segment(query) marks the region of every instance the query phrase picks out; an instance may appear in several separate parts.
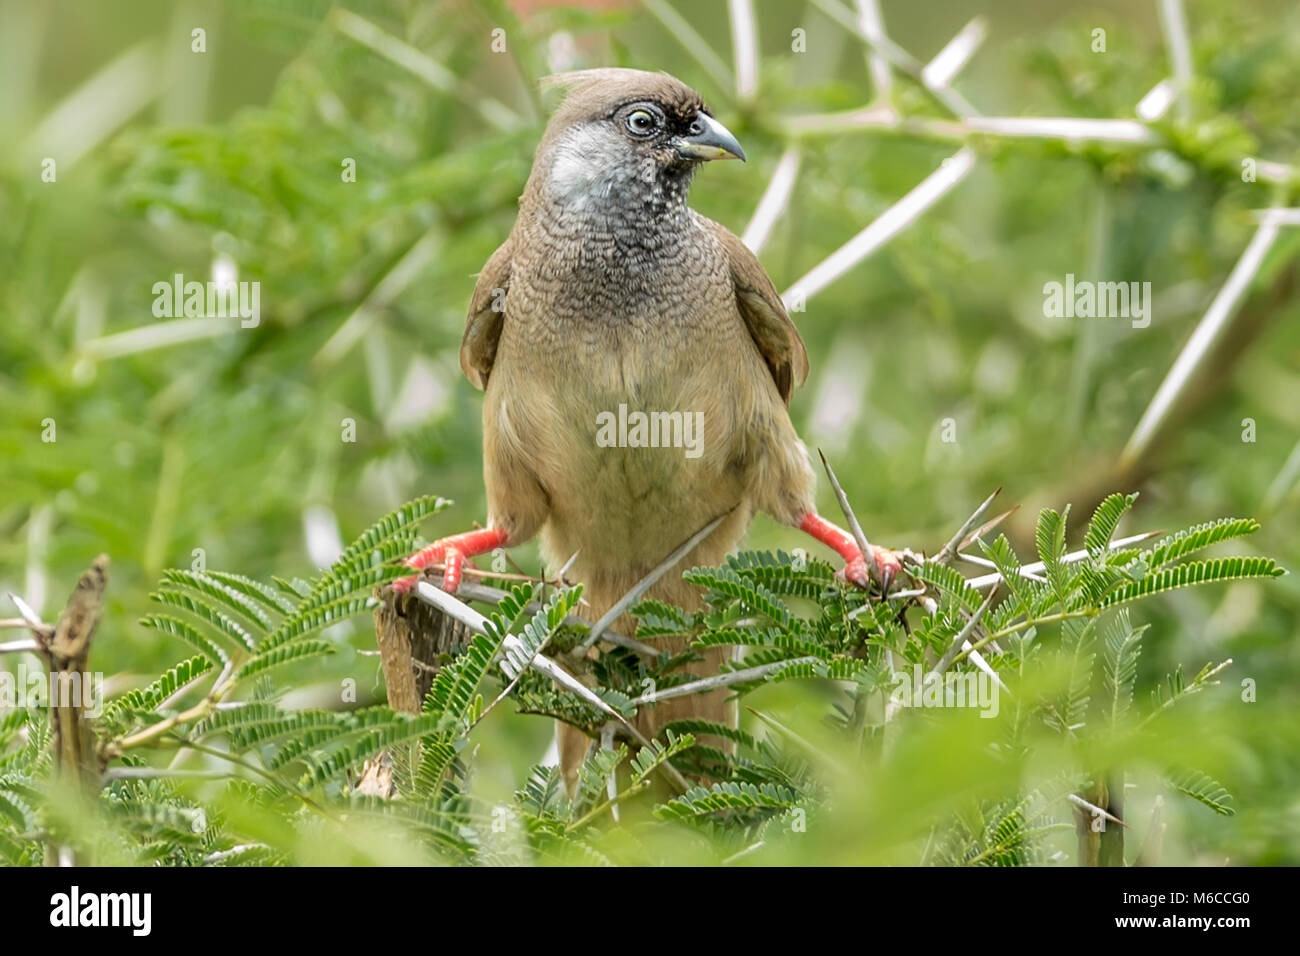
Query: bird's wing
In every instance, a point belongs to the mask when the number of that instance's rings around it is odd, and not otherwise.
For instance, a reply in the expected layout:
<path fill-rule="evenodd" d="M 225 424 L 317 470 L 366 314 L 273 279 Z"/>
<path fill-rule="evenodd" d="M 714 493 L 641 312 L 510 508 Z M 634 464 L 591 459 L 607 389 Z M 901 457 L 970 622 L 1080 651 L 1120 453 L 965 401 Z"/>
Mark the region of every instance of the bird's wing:
<path fill-rule="evenodd" d="M 794 387 L 803 384 L 808 372 L 808 360 L 805 347 L 776 289 L 756 256 L 739 238 L 718 223 L 704 219 L 721 242 L 728 256 L 739 311 L 760 353 L 770 369 L 782 400 L 788 405 Z"/>
<path fill-rule="evenodd" d="M 464 373 L 478 389 L 485 388 L 494 362 L 505 317 L 505 304 L 512 263 L 512 242 L 508 239 L 491 256 L 480 273 L 471 300 L 466 327 L 459 354 L 460 365 Z"/>

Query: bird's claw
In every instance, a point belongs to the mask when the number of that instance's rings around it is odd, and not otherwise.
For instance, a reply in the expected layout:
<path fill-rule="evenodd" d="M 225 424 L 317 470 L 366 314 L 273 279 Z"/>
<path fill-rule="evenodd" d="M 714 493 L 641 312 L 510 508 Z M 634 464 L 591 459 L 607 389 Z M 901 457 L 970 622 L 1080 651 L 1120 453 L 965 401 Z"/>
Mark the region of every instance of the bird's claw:
<path fill-rule="evenodd" d="M 408 558 L 405 563 L 408 567 L 421 570 L 431 565 L 442 564 L 444 569 L 443 590 L 451 594 L 455 594 L 460 583 L 465 557 L 464 553 L 446 539 L 437 541 Z M 392 581 L 394 591 L 404 594 L 412 590 L 420 578 L 418 574 Z"/>
<path fill-rule="evenodd" d="M 902 571 L 901 554 L 884 548 L 872 546 L 873 556 L 880 575 L 882 595 L 888 595 L 894 581 Z M 865 558 L 860 554 L 847 563 L 843 570 L 836 574 L 842 579 L 864 590 L 869 589 L 871 581 L 870 568 Z"/>

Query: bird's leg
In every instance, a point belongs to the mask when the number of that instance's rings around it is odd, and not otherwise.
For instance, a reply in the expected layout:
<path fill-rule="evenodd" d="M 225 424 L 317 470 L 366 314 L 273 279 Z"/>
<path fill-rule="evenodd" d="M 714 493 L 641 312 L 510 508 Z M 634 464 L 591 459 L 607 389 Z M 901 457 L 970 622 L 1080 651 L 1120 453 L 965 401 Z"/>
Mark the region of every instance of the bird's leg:
<path fill-rule="evenodd" d="M 846 560 L 846 566 L 841 573 L 845 579 L 865 589 L 869 586 L 870 578 L 868 565 L 856 541 L 852 535 L 811 511 L 800 521 L 798 528 L 837 551 Z M 873 556 L 881 575 L 882 594 L 888 594 L 891 584 L 902 569 L 902 563 L 896 552 L 872 545 Z"/>
<path fill-rule="evenodd" d="M 444 568 L 443 590 L 453 594 L 459 586 L 465 558 L 491 551 L 506 544 L 508 539 L 508 533 L 502 528 L 488 528 L 445 537 L 436 541 L 407 558 L 406 565 L 417 570 L 436 564 L 442 564 Z M 419 574 L 393 581 L 394 590 L 404 593 L 410 590 L 418 580 Z"/>

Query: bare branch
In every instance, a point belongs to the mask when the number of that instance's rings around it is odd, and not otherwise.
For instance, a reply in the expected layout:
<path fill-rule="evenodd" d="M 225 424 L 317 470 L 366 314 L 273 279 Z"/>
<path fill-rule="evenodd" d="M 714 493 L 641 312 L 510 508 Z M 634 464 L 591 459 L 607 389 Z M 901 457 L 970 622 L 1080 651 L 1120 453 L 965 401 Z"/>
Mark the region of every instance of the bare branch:
<path fill-rule="evenodd" d="M 1185 13 L 1181 0 L 1160 0 L 1158 8 L 1160 21 L 1170 56 L 1179 107 L 1179 118 L 1184 121 L 1190 119 L 1191 111 L 1189 93 L 1192 80 L 1192 62 L 1191 45 Z"/>
<path fill-rule="evenodd" d="M 997 595 L 998 588 L 994 585 L 982 604 L 968 620 L 953 640 L 950 646 L 934 669 L 934 673 L 942 675 L 953 662 L 959 652 L 964 651 L 970 652 L 973 648 L 968 639 L 992 605 Z"/>
<path fill-rule="evenodd" d="M 729 90 L 733 88 L 732 78 L 726 65 L 703 37 L 665 0 L 642 0 L 643 7 L 662 24 L 673 38 L 690 54 L 705 71 L 718 89 Z"/>
<path fill-rule="evenodd" d="M 842 276 L 912 223 L 963 180 L 975 165 L 975 153 L 967 147 L 945 160 L 940 167 L 860 232 L 792 285 L 782 296 L 787 307 L 802 308 L 807 300 Z"/>
<path fill-rule="evenodd" d="M 743 103 L 751 102 L 757 95 L 759 76 L 757 26 L 752 0 L 728 0 L 729 13 L 736 78 L 736 92 L 738 100 Z"/>
<path fill-rule="evenodd" d="M 766 243 L 776 222 L 786 210 L 796 181 L 801 161 L 800 151 L 795 147 L 789 147 L 782 155 L 770 181 L 742 237 L 742 241 L 757 255 Z"/>
<path fill-rule="evenodd" d="M 706 693 L 721 687 L 761 679 L 772 673 L 796 664 L 807 663 L 815 663 L 819 658 L 808 656 L 779 661 L 742 670 L 723 673 L 698 680 L 645 694 L 633 701 L 638 707 L 677 697 Z"/>
<path fill-rule="evenodd" d="M 946 87 L 956 77 L 969 61 L 987 36 L 988 30 L 986 21 L 982 18 L 977 17 L 966 24 L 923 69 L 922 76 L 927 85 L 938 87 Z"/>
<path fill-rule="evenodd" d="M 1147 449 L 1214 344 L 1219 340 L 1280 232 L 1280 226 L 1274 221 L 1266 221 L 1260 225 L 1251 241 L 1175 361 L 1137 425 L 1120 457 L 1120 467 L 1125 468 L 1137 461 Z"/>

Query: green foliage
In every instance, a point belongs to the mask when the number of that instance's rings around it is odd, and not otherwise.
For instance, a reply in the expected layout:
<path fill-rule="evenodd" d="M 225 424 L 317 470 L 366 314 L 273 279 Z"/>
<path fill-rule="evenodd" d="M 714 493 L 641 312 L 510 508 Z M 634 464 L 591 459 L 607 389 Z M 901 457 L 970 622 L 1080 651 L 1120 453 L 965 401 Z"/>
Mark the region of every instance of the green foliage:
<path fill-rule="evenodd" d="M 405 572 L 397 558 L 415 544 L 414 524 L 440 507 L 440 499 L 414 501 L 373 526 L 315 581 L 264 585 L 254 579 L 217 572 L 166 572 L 155 600 L 186 618 L 152 614 L 145 622 L 158 633 L 201 650 L 148 685 L 111 699 L 93 725 L 109 767 L 147 773 L 108 785 L 92 839 L 59 815 L 49 781 L 49 732 L 34 709 L 17 709 L 0 723 L 0 856 L 17 865 L 38 861 L 41 833 L 58 831 L 93 858 L 239 865 L 291 861 L 311 819 L 327 825 L 343 812 L 358 825 L 394 826 L 432 859 L 467 862 L 619 862 L 653 858 L 657 827 L 700 834 L 717 860 L 785 844 L 834 812 L 837 781 L 893 773 L 885 738 L 899 734 L 899 748 L 949 712 L 903 696 L 897 653 L 916 666 L 931 666 L 960 633 L 978 595 L 948 567 L 925 561 L 908 571 L 932 605 L 910 597 L 882 602 L 833 580 L 826 565 L 781 552 L 736 554 L 724 568 L 693 568 L 682 575 L 700 589 L 703 606 L 692 613 L 651 599 L 635 607 L 656 629 L 689 635 L 695 649 L 732 646 L 741 656 L 724 664 L 719 676 L 741 698 L 778 686 L 823 687 L 831 702 L 817 743 L 785 719 L 759 712 L 766 735 L 700 719 L 672 721 L 644 748 L 622 741 L 589 754 L 571 799 L 552 768 L 535 768 L 508 808 L 486 804 L 473 787 L 476 727 L 505 698 L 519 711 L 548 713 L 590 730 L 622 729 L 534 665 L 542 657 L 576 668 L 556 643 L 580 600 L 581 589 L 516 585 L 488 610 L 483 630 L 438 671 L 418 716 L 375 705 L 342 710 L 285 707 L 267 673 L 291 673 L 334 647 L 328 639 L 303 637 L 373 606 L 373 585 Z M 1133 710 L 1144 630 L 1111 606 L 1170 589 L 1125 590 L 1157 576 L 1193 569 L 1188 585 L 1278 573 L 1271 561 L 1242 558 L 1173 563 L 1202 548 L 1256 529 L 1249 521 L 1198 525 L 1116 565 L 1107 547 L 1129 499 L 1114 496 L 1101 506 L 1084 536 L 1093 543 L 1081 561 L 1067 555 L 1065 512 L 1040 514 L 1036 544 L 1048 583 L 1029 580 L 1005 536 L 983 550 L 1015 587 L 968 639 L 997 667 L 1005 696 L 996 716 L 1003 742 L 986 753 L 994 768 L 1045 746 L 1034 726 L 1065 741 L 1066 766 L 1035 783 L 1015 773 L 1000 787 L 930 818 L 913 863 L 1019 866 L 1057 859 L 1052 842 L 1071 827 L 1068 795 L 1104 770 L 1097 761 L 1144 749 L 1162 712 L 1213 684 L 1224 665 L 1206 667 L 1188 684 L 1177 670 L 1141 715 Z M 699 679 L 682 671 L 692 653 L 645 658 L 608 646 L 589 661 L 585 683 L 600 698 L 631 717 L 648 681 L 661 692 Z M 229 762 L 232 778 L 197 800 L 149 758 L 150 748 L 188 750 Z M 1170 789 L 1223 815 L 1234 812 L 1228 790 L 1207 772 L 1186 766 L 1161 773 Z M 622 808 L 635 813 L 640 804 L 652 812 L 640 828 L 623 833 L 621 851 L 601 847 Z M 976 686 L 989 666 L 966 653 L 946 676 Z M 231 807 L 234 800 L 264 816 L 251 833 Z M 1125 571 L 1137 560 L 1157 571 L 1137 581 Z M 1052 628 L 1060 633 L 1052 653 L 1038 654 Z M 386 797 L 376 796 L 372 782 L 387 775 Z M 197 688 L 220 667 L 220 675 L 204 693 Z M 800 599 L 799 613 L 777 594 Z M 485 688 L 500 687 L 485 705 Z"/>
<path fill-rule="evenodd" d="M 1133 785 L 1135 831 L 1165 767 L 1181 822 L 1177 861 L 1300 859 L 1295 837 L 1220 824 L 1218 780 L 1235 790 L 1244 821 L 1284 817 L 1299 780 L 1292 731 L 1297 582 L 1270 560 L 1233 551 L 1258 524 L 1231 518 L 1109 553 L 1120 524 L 1181 529 L 1213 510 L 1259 514 L 1266 527 L 1254 549 L 1295 563 L 1294 375 L 1296 235 L 1286 230 L 1244 295 L 1226 354 L 1212 356 L 1201 401 L 1132 472 L 1157 494 L 1106 498 L 1080 536 L 1067 508 L 968 548 L 1008 571 L 1038 559 L 1044 570 L 1010 580 L 970 641 L 1007 686 L 997 719 L 928 708 L 888 709 L 895 674 L 934 665 L 984 599 L 956 566 L 921 565 L 906 583 L 936 603 L 867 602 L 819 559 L 757 549 L 695 573 L 702 605 L 681 610 L 649 597 L 634 608 L 640 641 L 685 636 L 689 649 L 652 658 L 609 647 L 581 666 L 564 653 L 578 637 L 555 618 L 524 613 L 516 592 L 489 613 L 494 633 L 448 666 L 447 704 L 411 718 L 383 707 L 367 619 L 372 589 L 404 573 L 398 559 L 421 544 L 417 521 L 438 537 L 483 515 L 478 397 L 455 375 L 456 351 L 475 274 L 509 229 L 544 115 L 534 91 L 556 29 L 576 37 L 580 67 L 616 62 L 671 71 L 696 85 L 747 146 L 749 167 L 702 172 L 691 201 L 739 234 L 785 149 L 799 148 L 801 172 L 760 258 L 784 290 L 965 144 L 902 129 L 841 128 L 874 95 L 852 37 L 812 59 L 789 55 L 790 5 L 759 0 L 761 96 L 745 105 L 635 6 L 615 14 L 549 9 L 503 22 L 501 4 L 367 3 L 224 4 L 210 13 L 222 50 L 204 58 L 143 54 L 142 100 L 113 96 L 99 65 L 118 62 L 124 35 L 169 42 L 153 13 L 91 4 L 61 32 L 79 55 L 10 57 L 0 64 L 9 152 L 0 163 L 1 344 L 0 591 L 74 580 L 90 553 L 111 554 L 114 586 L 93 658 L 120 692 L 95 721 L 99 742 L 142 741 L 108 758 L 108 770 L 225 769 L 233 779 L 113 779 L 93 807 L 67 806 L 50 786 L 49 729 L 43 709 L 0 710 L 0 860 L 33 865 L 55 831 L 99 862 L 234 865 L 333 862 L 1059 862 L 1073 853 L 1064 796 L 1115 770 Z M 1243 182 L 1243 157 L 1294 164 L 1300 153 L 1300 31 L 1292 6 L 1205 1 L 1190 11 L 1194 81 L 1182 109 L 1153 125 L 1157 146 L 978 136 L 969 180 L 796 314 L 814 372 L 790 407 L 799 434 L 817 437 L 835 404 L 835 465 L 871 538 L 922 548 L 945 540 L 961 503 L 1005 482 L 1019 500 L 1076 499 L 1085 518 L 1096 501 L 1093 479 L 1118 456 L 1163 372 L 1242 253 L 1261 205 L 1295 206 L 1300 182 Z M 1094 13 L 1067 1 L 1022 37 L 998 25 L 957 83 L 987 115 L 1123 117 L 1169 70 L 1153 20 L 1109 22 L 1110 53 L 1087 51 Z M 647 751 L 629 751 L 571 802 L 552 768 L 503 793 L 545 744 L 549 721 L 513 720 L 507 711 L 556 716 L 598 734 L 612 718 L 525 664 L 539 654 L 577 672 L 601 700 L 631 718 L 637 697 L 697 680 L 682 667 L 707 646 L 738 651 L 727 672 L 772 664 L 766 675 L 737 684 L 743 729 L 676 721 Z M 262 285 L 260 325 L 175 344 L 180 325 L 150 314 L 150 286 L 176 272 L 208 279 L 217 256 Z M 1161 304 L 1152 326 L 1045 320 L 1038 291 L 1069 270 L 1087 278 L 1150 279 Z M 729 807 L 676 820 L 652 815 L 674 797 L 673 768 L 704 788 L 778 786 L 796 797 L 793 807 Z M 38 134 L 55 129 L 65 96 L 96 104 L 100 121 L 76 136 L 88 149 L 45 184 L 33 173 Z M 431 486 L 459 498 L 454 520 L 441 499 L 423 497 L 374 524 L 322 572 L 301 545 L 308 515 L 323 511 L 348 531 Z M 397 798 L 385 801 L 354 792 L 363 763 L 390 758 Z M 917 85 L 899 76 L 891 106 L 923 122 L 943 113 Z M 724 8 L 673 3 L 709 42 L 726 47 Z M 485 19 L 510 25 L 510 70 L 481 43 Z M 759 520 L 753 547 L 791 549 L 793 532 Z M 401 51 L 435 62 L 454 83 L 434 88 Z M 1233 683 L 1267 674 L 1273 687 L 1247 707 Z M 371 25 L 380 42 L 364 46 L 344 30 L 349 11 Z M 952 23 L 924 24 L 917 49 L 941 49 Z M 791 133 L 789 118 L 812 112 L 839 129 Z M 936 443 L 933 422 L 953 416 L 961 443 Z M 965 654 L 952 667 L 962 679 L 984 672 Z M 339 181 L 340 158 L 357 160 L 358 182 Z M 1238 441 L 1244 416 L 1258 423 L 1259 442 Z M 58 443 L 39 440 L 45 418 L 58 420 Z M 1066 563 L 1066 537 L 1092 553 Z M 236 84 L 213 81 L 246 61 Z M 636 787 L 636 760 L 656 758 Z"/>

